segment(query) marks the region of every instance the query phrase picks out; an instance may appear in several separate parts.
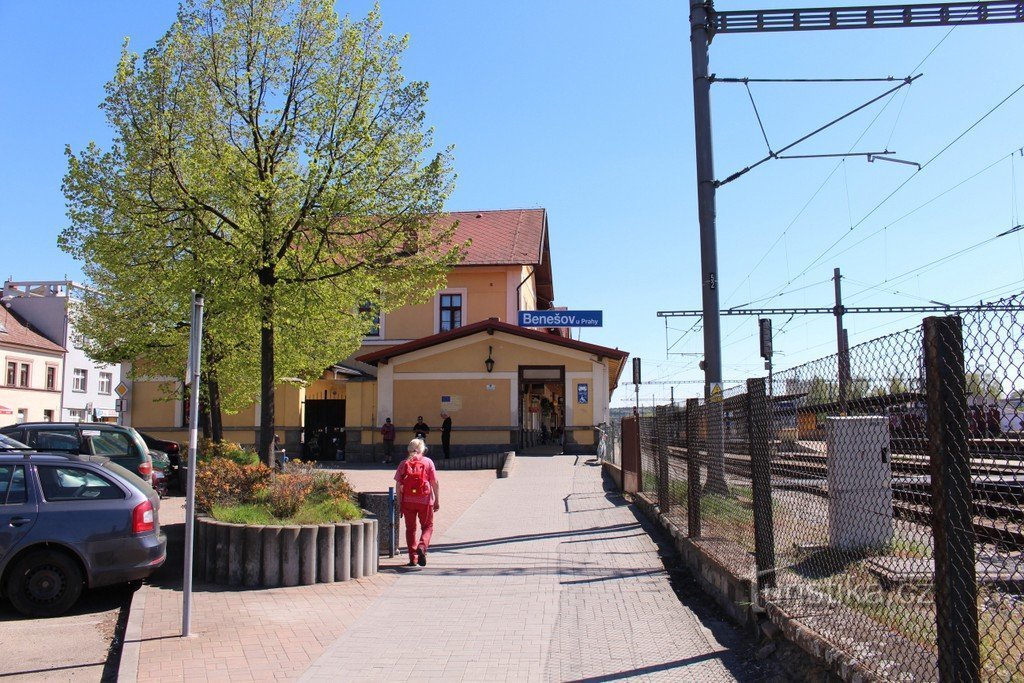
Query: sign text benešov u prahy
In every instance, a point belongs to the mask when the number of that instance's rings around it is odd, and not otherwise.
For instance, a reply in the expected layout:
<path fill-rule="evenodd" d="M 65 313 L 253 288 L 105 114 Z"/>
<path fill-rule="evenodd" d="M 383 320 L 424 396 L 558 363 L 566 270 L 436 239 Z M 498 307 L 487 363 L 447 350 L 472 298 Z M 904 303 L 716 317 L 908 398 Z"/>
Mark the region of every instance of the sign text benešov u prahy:
<path fill-rule="evenodd" d="M 584 311 L 551 310 L 547 311 L 519 311 L 519 325 L 523 327 L 601 327 L 603 320 L 603 311 Z"/>

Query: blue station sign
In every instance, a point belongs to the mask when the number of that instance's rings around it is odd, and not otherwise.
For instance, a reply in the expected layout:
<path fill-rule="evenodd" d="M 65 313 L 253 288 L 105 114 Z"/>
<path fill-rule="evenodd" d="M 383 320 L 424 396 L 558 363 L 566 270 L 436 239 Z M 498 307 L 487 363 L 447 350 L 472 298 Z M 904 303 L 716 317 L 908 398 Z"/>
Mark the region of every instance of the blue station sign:
<path fill-rule="evenodd" d="M 544 310 L 546 311 L 519 311 L 519 326 L 526 327 L 603 327 L 603 311 Z"/>

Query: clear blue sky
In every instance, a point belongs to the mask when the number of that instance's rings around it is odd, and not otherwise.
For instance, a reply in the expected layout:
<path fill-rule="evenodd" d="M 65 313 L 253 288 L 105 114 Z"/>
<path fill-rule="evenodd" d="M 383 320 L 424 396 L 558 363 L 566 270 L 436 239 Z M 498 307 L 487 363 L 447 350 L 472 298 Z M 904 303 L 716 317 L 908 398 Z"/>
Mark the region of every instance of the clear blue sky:
<path fill-rule="evenodd" d="M 404 63 L 406 76 L 431 82 L 428 116 L 440 144 L 455 143 L 458 183 L 448 207 L 456 210 L 543 207 L 549 211 L 557 306 L 604 310 L 604 328 L 582 330 L 582 340 L 618 347 L 644 359 L 645 379 L 700 380 L 696 356 L 702 344 L 695 318 L 672 318 L 667 329 L 655 311 L 701 308 L 691 90 L 686 2 L 630 4 L 604 1 L 436 2 L 383 2 L 385 30 L 412 36 Z M 711 70 L 723 77 L 820 78 L 925 75 L 915 84 L 791 152 L 826 153 L 891 149 L 898 158 L 929 164 L 918 174 L 912 166 L 863 160 L 771 161 L 718 191 L 719 272 L 723 307 L 759 300 L 761 306 L 831 306 L 833 268 L 842 267 L 847 305 L 977 302 L 1024 290 L 1024 231 L 971 248 L 1020 223 L 1024 157 L 1009 155 L 1024 144 L 1024 91 L 1019 92 L 944 152 L 939 152 L 1024 82 L 1024 25 L 720 36 L 711 46 Z M 66 143 L 78 151 L 91 139 L 106 145 L 110 135 L 98 106 L 126 35 L 139 52 L 151 46 L 172 22 L 177 3 L 167 1 L 0 1 L 0 234 L 4 235 L 0 275 L 17 279 L 81 278 L 79 265 L 56 247 L 56 236 L 66 223 L 61 188 Z M 756 85 L 750 86 L 769 139 L 775 149 L 886 90 L 886 85 Z M 743 85 L 716 84 L 712 91 L 716 176 L 721 179 L 765 155 L 765 144 Z M 836 345 L 833 317 L 775 319 L 778 369 L 833 353 Z M 725 379 L 763 374 L 752 317 L 723 318 Z M 913 325 L 921 316 L 847 316 L 851 345 Z M 719 10 L 801 5 L 734 1 L 717 4 Z M 643 387 L 641 400 L 668 399 L 668 385 Z M 338 3 L 339 12 L 362 17 L 370 2 Z M 702 393 L 699 383 L 676 386 L 676 399 Z M 623 387 L 613 396 L 613 406 L 632 402 L 632 387 Z"/>

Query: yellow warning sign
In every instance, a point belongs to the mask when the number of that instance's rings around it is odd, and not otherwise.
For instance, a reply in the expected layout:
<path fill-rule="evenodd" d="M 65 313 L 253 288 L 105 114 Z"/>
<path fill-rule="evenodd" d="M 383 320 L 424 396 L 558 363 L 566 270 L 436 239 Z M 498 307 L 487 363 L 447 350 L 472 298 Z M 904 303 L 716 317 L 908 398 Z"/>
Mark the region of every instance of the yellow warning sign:
<path fill-rule="evenodd" d="M 711 385 L 711 390 L 709 396 L 709 402 L 715 403 L 722 402 L 723 398 L 723 392 L 721 383 L 715 383 Z"/>

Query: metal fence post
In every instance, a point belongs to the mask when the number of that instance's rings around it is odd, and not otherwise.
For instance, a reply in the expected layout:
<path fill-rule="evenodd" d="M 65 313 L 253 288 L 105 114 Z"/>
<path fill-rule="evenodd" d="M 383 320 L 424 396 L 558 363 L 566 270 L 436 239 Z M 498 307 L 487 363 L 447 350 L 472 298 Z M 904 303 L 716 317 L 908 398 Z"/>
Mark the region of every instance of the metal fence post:
<path fill-rule="evenodd" d="M 933 507 L 932 523 L 934 540 L 935 586 L 939 680 L 944 681 L 980 681 L 980 666 L 976 568 L 966 410 L 966 388 L 961 320 L 959 316 L 928 317 L 924 321 L 924 344 L 928 413 L 927 423 Z"/>
<path fill-rule="evenodd" d="M 701 521 L 700 498 L 701 494 L 700 481 L 700 464 L 698 450 L 699 401 L 695 397 L 686 400 L 686 410 L 685 414 L 686 424 L 687 483 L 687 503 L 688 537 L 698 539 L 701 535 Z"/>
<path fill-rule="evenodd" d="M 654 420 L 655 443 L 658 472 L 658 505 L 662 514 L 668 514 L 671 508 L 671 501 L 668 472 L 668 461 L 665 428 L 665 417 L 659 420 L 656 408 Z"/>
<path fill-rule="evenodd" d="M 776 564 L 770 466 L 770 447 L 772 416 L 771 407 L 766 394 L 766 383 L 764 378 L 747 379 L 747 423 L 751 468 L 754 524 L 755 558 L 757 573 L 757 584 L 759 589 L 775 587 L 775 573 Z"/>

